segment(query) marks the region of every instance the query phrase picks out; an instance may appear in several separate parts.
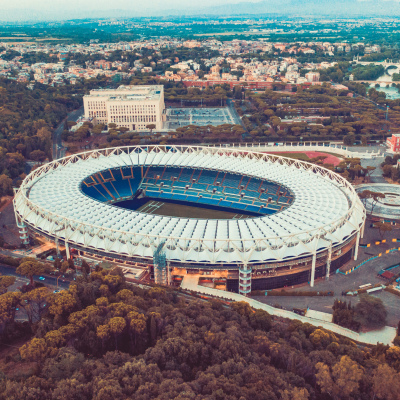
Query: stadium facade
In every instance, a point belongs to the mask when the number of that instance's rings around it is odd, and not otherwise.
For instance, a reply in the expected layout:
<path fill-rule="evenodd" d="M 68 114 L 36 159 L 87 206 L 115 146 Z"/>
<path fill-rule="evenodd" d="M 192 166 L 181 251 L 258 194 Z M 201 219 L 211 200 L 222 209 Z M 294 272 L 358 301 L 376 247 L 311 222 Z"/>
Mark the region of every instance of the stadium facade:
<path fill-rule="evenodd" d="M 154 267 L 154 278 L 160 283 L 178 282 L 186 274 L 194 273 L 212 277 L 217 276 L 225 281 L 227 289 L 245 294 L 251 291 L 277 288 L 308 282 L 313 286 L 316 278 L 328 276 L 352 258 L 357 259 L 359 241 L 363 234 L 365 221 L 365 210 L 352 185 L 339 175 L 322 167 L 305 162 L 262 153 L 229 149 L 191 146 L 135 146 L 91 151 L 63 158 L 42 166 L 27 176 L 15 195 L 14 208 L 22 239 L 26 240 L 28 230 L 65 245 L 68 255 L 71 247 L 85 254 L 93 254 L 130 263 L 142 263 Z M 148 213 L 124 207 L 122 202 L 133 198 L 147 198 L 199 207 L 227 210 L 241 218 L 221 219 L 198 219 Z"/>

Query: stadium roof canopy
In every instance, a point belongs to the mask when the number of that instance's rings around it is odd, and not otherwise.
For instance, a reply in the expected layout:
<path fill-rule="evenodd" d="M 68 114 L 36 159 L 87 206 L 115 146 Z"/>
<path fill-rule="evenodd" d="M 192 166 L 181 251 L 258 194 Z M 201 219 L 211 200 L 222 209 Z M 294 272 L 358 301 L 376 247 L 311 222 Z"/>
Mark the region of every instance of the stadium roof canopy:
<path fill-rule="evenodd" d="M 362 226 L 365 216 L 364 208 L 351 184 L 338 175 L 322 167 L 300 161 L 267 154 L 221 148 L 186 146 L 136 146 L 91 151 L 67 157 L 47 164 L 33 171 L 23 182 L 15 197 L 14 206 L 19 219 L 39 231 L 51 236 L 88 249 L 134 257 L 151 258 L 158 245 L 164 241 L 167 260 L 186 263 L 231 264 L 274 262 L 306 256 L 326 250 L 330 245 L 335 246 L 344 242 Z M 294 201 L 289 207 L 275 214 L 245 219 L 192 219 L 141 213 L 97 201 L 81 192 L 81 183 L 88 176 L 106 169 L 133 165 L 174 166 L 218 170 L 244 174 L 276 182 L 286 186 L 294 195 Z"/>

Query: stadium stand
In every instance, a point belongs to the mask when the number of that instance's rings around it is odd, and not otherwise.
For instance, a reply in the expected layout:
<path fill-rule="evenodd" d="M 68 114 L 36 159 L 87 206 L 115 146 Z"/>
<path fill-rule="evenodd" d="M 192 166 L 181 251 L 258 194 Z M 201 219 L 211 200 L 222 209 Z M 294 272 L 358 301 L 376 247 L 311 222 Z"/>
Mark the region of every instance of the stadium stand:
<path fill-rule="evenodd" d="M 132 198 L 136 195 L 139 188 L 148 198 L 158 198 L 178 201 L 195 202 L 199 204 L 224 207 L 260 214 L 269 214 L 279 211 L 292 203 L 293 197 L 288 190 L 277 183 L 243 175 L 212 170 L 207 170 L 162 166 L 124 167 L 123 168 L 107 169 L 86 178 L 81 185 L 82 191 L 87 195 L 101 202 L 115 203 L 121 200 Z"/>

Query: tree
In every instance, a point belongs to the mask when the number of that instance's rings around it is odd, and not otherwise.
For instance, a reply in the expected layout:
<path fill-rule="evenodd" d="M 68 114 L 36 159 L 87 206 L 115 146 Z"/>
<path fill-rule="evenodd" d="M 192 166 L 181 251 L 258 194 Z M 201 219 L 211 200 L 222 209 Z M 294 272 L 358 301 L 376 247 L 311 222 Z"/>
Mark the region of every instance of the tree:
<path fill-rule="evenodd" d="M 368 181 L 370 180 L 370 176 L 372 172 L 377 168 L 373 166 L 367 166 L 365 170 L 365 175 L 367 179 L 368 177 Z"/>
<path fill-rule="evenodd" d="M 42 360 L 46 357 L 47 349 L 47 345 L 45 339 L 37 338 L 33 338 L 30 342 L 24 345 L 20 349 L 20 353 L 22 358 L 30 361 L 36 361 L 38 362 Z"/>
<path fill-rule="evenodd" d="M 51 292 L 45 287 L 41 287 L 28 292 L 22 296 L 21 303 L 21 307 L 25 310 L 28 320 L 31 325 L 35 322 L 37 322 L 40 320 L 43 313 L 47 307 Z"/>
<path fill-rule="evenodd" d="M 65 274 L 68 269 L 69 269 L 70 265 L 68 261 L 66 260 L 67 261 L 63 261 L 60 268 L 60 273 Z"/>
<path fill-rule="evenodd" d="M 145 126 L 147 127 L 146 128 L 150 130 L 150 134 L 152 134 L 153 129 L 157 128 L 156 127 L 156 125 L 154 124 L 149 124 Z"/>
<path fill-rule="evenodd" d="M 374 225 L 379 229 L 380 238 L 383 239 L 384 235 L 388 232 L 392 231 L 392 226 L 390 223 L 386 222 L 379 222 Z"/>
<path fill-rule="evenodd" d="M 35 161 L 39 161 L 41 162 L 45 160 L 46 158 L 47 157 L 45 152 L 41 150 L 34 150 L 29 154 L 29 158 Z"/>
<path fill-rule="evenodd" d="M 43 264 L 38 262 L 34 259 L 30 259 L 28 258 L 26 259 L 22 259 L 25 260 L 19 266 L 16 270 L 17 273 L 24 276 L 28 277 L 30 280 L 30 285 L 32 286 L 34 285 L 33 276 L 36 275 L 41 275 L 45 270 L 45 268 Z"/>
<path fill-rule="evenodd" d="M 54 261 L 53 265 L 55 269 L 59 270 L 61 267 L 62 263 L 61 259 L 57 257 Z"/>
<path fill-rule="evenodd" d="M 350 134 L 345 136 L 344 135 L 343 142 L 346 145 L 353 145 L 355 140 L 355 135 Z"/>
<path fill-rule="evenodd" d="M 49 312 L 55 316 L 62 316 L 74 310 L 77 305 L 77 301 L 69 292 L 65 291 L 61 291 L 53 296 L 50 303 Z"/>
<path fill-rule="evenodd" d="M 115 341 L 115 345 L 116 351 L 118 348 L 118 338 L 122 333 L 124 330 L 126 326 L 126 322 L 124 318 L 120 317 L 113 317 L 115 318 L 111 318 L 108 324 L 110 331 L 114 336 Z"/>
<path fill-rule="evenodd" d="M 316 364 L 317 374 L 316 373 L 317 383 L 320 387 L 322 392 L 327 393 L 335 400 L 345 398 L 358 390 L 360 381 L 363 374 L 363 372 L 360 366 L 348 356 L 342 356 L 339 362 L 334 365 L 331 370 L 327 365 L 320 362 Z"/>
<path fill-rule="evenodd" d="M 147 326 L 147 319 L 144 314 L 133 311 L 128 314 L 129 326 L 129 330 L 131 338 L 133 338 L 134 345 L 136 346 L 137 340 L 137 336 L 143 333 L 145 330 Z"/>
<path fill-rule="evenodd" d="M 252 313 L 253 312 L 251 307 L 248 303 L 243 301 L 238 301 L 240 302 L 233 302 L 231 305 L 232 309 L 239 314 L 246 317 L 250 317 L 250 316 Z"/>
<path fill-rule="evenodd" d="M 4 275 L 6 276 L 0 275 L 0 294 L 3 294 L 7 292 L 8 287 L 9 287 L 14 284 L 16 279 L 14 276 L 12 276 Z"/>
<path fill-rule="evenodd" d="M 8 176 L 4 174 L 1 174 L 0 177 L 0 196 L 11 195 L 12 193 L 12 179 Z"/>
<path fill-rule="evenodd" d="M 379 328 L 385 326 L 386 322 L 387 312 L 385 307 L 381 299 L 365 294 L 361 294 L 359 303 L 354 307 L 355 315 L 355 320 L 361 323 L 363 326 L 375 328 Z"/>
<path fill-rule="evenodd" d="M 12 325 L 14 322 L 15 315 L 17 308 L 20 303 L 21 293 L 17 292 L 8 292 L 1 295 L 0 298 L 0 333 L 4 335 L 7 331 L 8 326 Z"/>
<path fill-rule="evenodd" d="M 84 260 L 83 260 L 81 266 L 82 273 L 83 272 L 87 275 L 89 274 L 91 270 L 89 264 Z"/>
<path fill-rule="evenodd" d="M 385 194 L 383 193 L 375 192 L 367 190 L 365 191 L 363 191 L 365 200 L 366 202 L 369 198 L 371 200 L 370 205 L 371 205 L 370 209 L 370 213 L 369 215 L 371 216 L 376 205 L 379 201 L 385 198 Z"/>
<path fill-rule="evenodd" d="M 400 374 L 398 373 L 392 368 L 386 364 L 383 364 L 378 366 L 374 373 L 373 380 L 373 388 L 375 396 L 379 399 L 386 400 L 398 400 L 400 397 Z"/>
<path fill-rule="evenodd" d="M 368 140 L 368 136 L 363 135 L 362 137 L 361 135 L 361 142 L 363 146 L 367 146 Z"/>

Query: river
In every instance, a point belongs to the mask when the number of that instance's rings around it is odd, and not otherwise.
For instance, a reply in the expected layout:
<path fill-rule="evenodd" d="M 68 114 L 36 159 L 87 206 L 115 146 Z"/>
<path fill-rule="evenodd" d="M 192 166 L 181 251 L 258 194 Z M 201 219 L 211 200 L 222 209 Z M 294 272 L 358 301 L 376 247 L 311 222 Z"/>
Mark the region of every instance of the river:
<path fill-rule="evenodd" d="M 383 92 L 386 94 L 386 98 L 392 100 L 398 99 L 400 98 L 400 94 L 397 88 L 389 86 L 392 84 L 382 83 L 381 83 L 379 88 L 376 88 L 377 91 Z M 378 82 L 382 81 L 383 82 L 389 82 L 387 81 L 393 82 L 392 77 L 393 73 L 398 73 L 400 72 L 398 68 L 394 69 L 390 69 L 377 79 Z M 375 85 L 370 85 L 370 88 L 375 88 Z"/>

